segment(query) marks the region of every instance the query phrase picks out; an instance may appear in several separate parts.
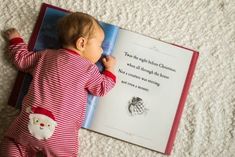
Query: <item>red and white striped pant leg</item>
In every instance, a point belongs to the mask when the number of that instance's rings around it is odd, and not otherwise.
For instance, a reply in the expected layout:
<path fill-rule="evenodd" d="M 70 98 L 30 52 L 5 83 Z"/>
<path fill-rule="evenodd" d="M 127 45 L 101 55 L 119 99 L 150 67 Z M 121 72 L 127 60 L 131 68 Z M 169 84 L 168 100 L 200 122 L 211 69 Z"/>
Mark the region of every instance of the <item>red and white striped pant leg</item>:
<path fill-rule="evenodd" d="M 21 145 L 18 143 L 17 143 L 12 139 L 5 137 L 2 142 L 1 144 L 0 153 L 0 157 L 34 157 L 36 156 L 36 152 L 31 149 Z"/>

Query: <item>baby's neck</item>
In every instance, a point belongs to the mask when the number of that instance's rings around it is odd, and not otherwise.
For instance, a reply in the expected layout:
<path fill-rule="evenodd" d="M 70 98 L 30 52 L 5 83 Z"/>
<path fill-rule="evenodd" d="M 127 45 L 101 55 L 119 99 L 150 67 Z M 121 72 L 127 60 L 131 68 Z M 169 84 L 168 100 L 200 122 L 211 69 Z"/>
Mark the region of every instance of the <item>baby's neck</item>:
<path fill-rule="evenodd" d="M 72 46 L 63 46 L 63 48 L 64 48 L 72 50 L 80 55 L 81 55 L 81 52 Z"/>

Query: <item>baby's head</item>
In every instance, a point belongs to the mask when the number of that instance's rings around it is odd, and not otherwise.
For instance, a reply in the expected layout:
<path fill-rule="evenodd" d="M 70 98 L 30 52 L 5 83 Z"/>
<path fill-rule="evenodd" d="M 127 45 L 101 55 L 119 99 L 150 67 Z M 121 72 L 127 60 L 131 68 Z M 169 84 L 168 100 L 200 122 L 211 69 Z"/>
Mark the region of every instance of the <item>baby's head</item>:
<path fill-rule="evenodd" d="M 98 61 L 103 51 L 101 46 L 104 39 L 104 33 L 98 21 L 93 17 L 87 14 L 79 12 L 75 12 L 63 17 L 59 21 L 57 26 L 58 30 L 59 39 L 64 48 L 69 48 L 75 50 L 83 57 L 89 60 L 94 63 Z"/>

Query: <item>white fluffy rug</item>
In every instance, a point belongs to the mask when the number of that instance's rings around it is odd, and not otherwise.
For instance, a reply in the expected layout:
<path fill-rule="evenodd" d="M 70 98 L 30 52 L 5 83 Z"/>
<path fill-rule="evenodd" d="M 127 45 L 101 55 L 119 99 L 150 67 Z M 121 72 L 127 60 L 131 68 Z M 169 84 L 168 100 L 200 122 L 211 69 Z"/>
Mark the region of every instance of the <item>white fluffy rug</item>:
<path fill-rule="evenodd" d="M 163 1 L 157 0 L 66 0 L 44 0 L 46 1 L 38 0 L 0 0 L 0 30 L 10 27 L 14 27 L 18 29 L 27 42 L 30 36 L 42 2 L 49 3 L 73 11 L 81 11 L 86 12 L 94 16 L 99 20 L 117 25 L 123 28 L 165 41 L 174 43 L 198 50 L 200 54 L 195 73 L 188 96 L 171 157 L 235 157 L 235 0 L 167 0 Z M 164 155 L 155 152 L 82 129 L 80 132 L 80 157 L 87 157 L 160 157 Z M 7 105 L 7 100 L 12 88 L 17 72 L 15 68 L 10 63 L 4 52 L 5 42 L 1 36 L 0 44 L 0 139 L 2 139 L 4 129 L 6 129 L 17 111 Z"/>

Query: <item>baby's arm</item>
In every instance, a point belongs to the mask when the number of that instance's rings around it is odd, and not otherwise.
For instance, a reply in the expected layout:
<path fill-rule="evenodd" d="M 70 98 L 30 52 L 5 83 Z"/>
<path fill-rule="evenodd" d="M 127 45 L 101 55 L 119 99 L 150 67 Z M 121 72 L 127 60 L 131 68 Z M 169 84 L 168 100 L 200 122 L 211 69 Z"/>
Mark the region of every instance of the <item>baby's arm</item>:
<path fill-rule="evenodd" d="M 37 62 L 41 55 L 41 53 L 38 53 L 30 52 L 29 53 L 27 44 L 25 44 L 21 36 L 18 31 L 14 28 L 12 28 L 5 31 L 4 34 L 6 38 L 9 42 L 9 54 L 12 61 L 15 66 L 20 70 L 26 72 L 30 72 L 35 64 Z"/>
<path fill-rule="evenodd" d="M 96 96 L 102 96 L 104 95 L 111 90 L 114 86 L 116 82 L 116 77 L 114 73 L 114 67 L 116 63 L 115 57 L 109 56 L 102 60 L 105 67 L 105 69 L 103 73 L 101 74 L 98 69 L 97 66 L 94 65 L 90 70 L 91 74 L 92 72 L 90 79 L 89 79 L 86 87 L 90 93 Z"/>

